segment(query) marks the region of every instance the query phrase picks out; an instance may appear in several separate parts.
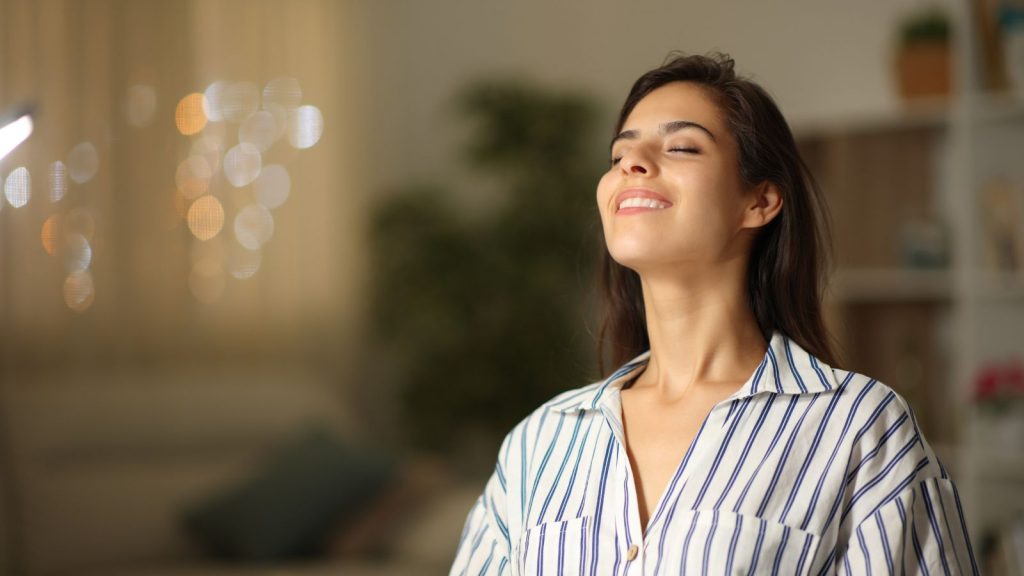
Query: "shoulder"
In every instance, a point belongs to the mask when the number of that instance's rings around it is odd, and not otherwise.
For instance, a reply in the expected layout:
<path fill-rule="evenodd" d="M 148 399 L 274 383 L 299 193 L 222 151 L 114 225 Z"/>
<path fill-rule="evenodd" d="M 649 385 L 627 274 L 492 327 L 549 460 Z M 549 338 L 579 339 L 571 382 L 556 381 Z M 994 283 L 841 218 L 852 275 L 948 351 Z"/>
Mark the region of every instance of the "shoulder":
<path fill-rule="evenodd" d="M 862 516 L 894 498 L 903 491 L 928 481 L 949 480 L 947 471 L 939 460 L 920 427 L 912 407 L 905 397 L 888 385 L 865 374 L 837 369 L 832 370 L 840 385 L 837 403 L 842 405 L 850 426 L 849 449 L 849 462 L 846 472 L 846 490 L 850 516 Z"/>
<path fill-rule="evenodd" d="M 593 406 L 594 401 L 602 396 L 607 381 L 599 381 L 562 392 L 543 403 L 516 424 L 505 437 L 501 447 L 500 458 L 509 465 L 513 463 L 524 464 L 539 447 L 549 445 L 557 441 L 564 434 L 572 434 L 576 423 L 582 420 L 584 410 Z"/>

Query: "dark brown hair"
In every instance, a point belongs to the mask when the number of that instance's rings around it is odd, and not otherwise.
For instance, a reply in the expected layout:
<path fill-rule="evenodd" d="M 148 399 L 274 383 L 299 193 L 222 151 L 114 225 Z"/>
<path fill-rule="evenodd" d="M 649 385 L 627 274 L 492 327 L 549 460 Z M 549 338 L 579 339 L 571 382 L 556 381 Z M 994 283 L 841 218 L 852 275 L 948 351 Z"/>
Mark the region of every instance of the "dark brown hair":
<path fill-rule="evenodd" d="M 621 110 L 613 135 L 619 133 L 636 104 L 652 91 L 671 82 L 689 82 L 702 86 L 718 105 L 738 145 L 738 168 L 744 184 L 753 185 L 768 181 L 777 186 L 784 202 L 780 213 L 761 229 L 753 242 L 747 270 L 748 301 L 766 341 L 776 329 L 824 362 L 838 368 L 838 360 L 823 320 L 821 301 L 831 257 L 831 235 L 828 209 L 820 189 L 799 154 L 791 130 L 771 96 L 754 81 L 735 75 L 733 59 L 726 54 L 682 55 L 673 52 L 665 64 L 642 75 L 632 87 Z M 639 274 L 615 262 L 602 241 L 604 248 L 598 273 L 604 307 L 597 352 L 600 373 L 605 374 L 605 358 L 611 361 L 613 370 L 650 347 Z"/>

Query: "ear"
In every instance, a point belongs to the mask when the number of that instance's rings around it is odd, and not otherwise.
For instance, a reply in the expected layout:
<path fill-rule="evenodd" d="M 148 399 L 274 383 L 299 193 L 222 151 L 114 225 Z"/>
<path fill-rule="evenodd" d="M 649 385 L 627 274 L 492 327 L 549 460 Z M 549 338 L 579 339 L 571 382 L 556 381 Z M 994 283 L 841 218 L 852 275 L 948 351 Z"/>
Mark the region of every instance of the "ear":
<path fill-rule="evenodd" d="M 768 224 L 780 213 L 783 203 L 782 196 L 777 186 L 773 182 L 765 181 L 754 186 L 748 194 L 749 201 L 744 210 L 742 228 L 759 228 Z"/>

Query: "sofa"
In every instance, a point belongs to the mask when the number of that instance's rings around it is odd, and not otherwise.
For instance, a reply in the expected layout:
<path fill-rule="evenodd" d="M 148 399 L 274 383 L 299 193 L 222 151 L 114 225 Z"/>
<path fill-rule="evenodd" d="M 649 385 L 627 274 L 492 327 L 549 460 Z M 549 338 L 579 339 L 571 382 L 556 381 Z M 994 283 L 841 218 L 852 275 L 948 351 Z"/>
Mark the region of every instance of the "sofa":
<path fill-rule="evenodd" d="M 410 465 L 410 456 L 393 457 L 400 479 L 390 484 L 404 486 L 399 497 L 375 495 L 355 519 L 348 519 L 344 529 L 328 535 L 321 554 L 287 559 L 224 559 L 211 554 L 188 528 L 187 515 L 252 480 L 304 430 L 314 428 L 368 452 L 367 432 L 358 430 L 341 389 L 323 375 L 302 367 L 120 370 L 115 372 L 57 371 L 21 376 L 7 375 L 0 381 L 4 478 L 3 531 L 7 536 L 8 573 L 30 576 L 99 575 L 167 576 L 204 575 L 300 575 L 339 574 L 362 575 L 447 574 L 466 514 L 483 487 L 483 479 L 455 481 L 442 465 Z"/>

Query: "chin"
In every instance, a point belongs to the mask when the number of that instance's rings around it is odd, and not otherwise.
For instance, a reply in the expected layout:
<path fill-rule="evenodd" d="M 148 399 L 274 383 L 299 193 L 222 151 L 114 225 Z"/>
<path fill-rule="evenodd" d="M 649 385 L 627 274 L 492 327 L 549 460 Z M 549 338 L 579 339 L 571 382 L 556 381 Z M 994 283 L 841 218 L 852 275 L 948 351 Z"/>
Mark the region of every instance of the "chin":
<path fill-rule="evenodd" d="M 622 245 L 608 245 L 607 248 L 613 260 L 623 266 L 638 272 L 641 270 L 657 266 L 665 260 L 661 258 L 655 246 L 645 246 L 634 243 L 630 243 L 624 246 Z"/>

